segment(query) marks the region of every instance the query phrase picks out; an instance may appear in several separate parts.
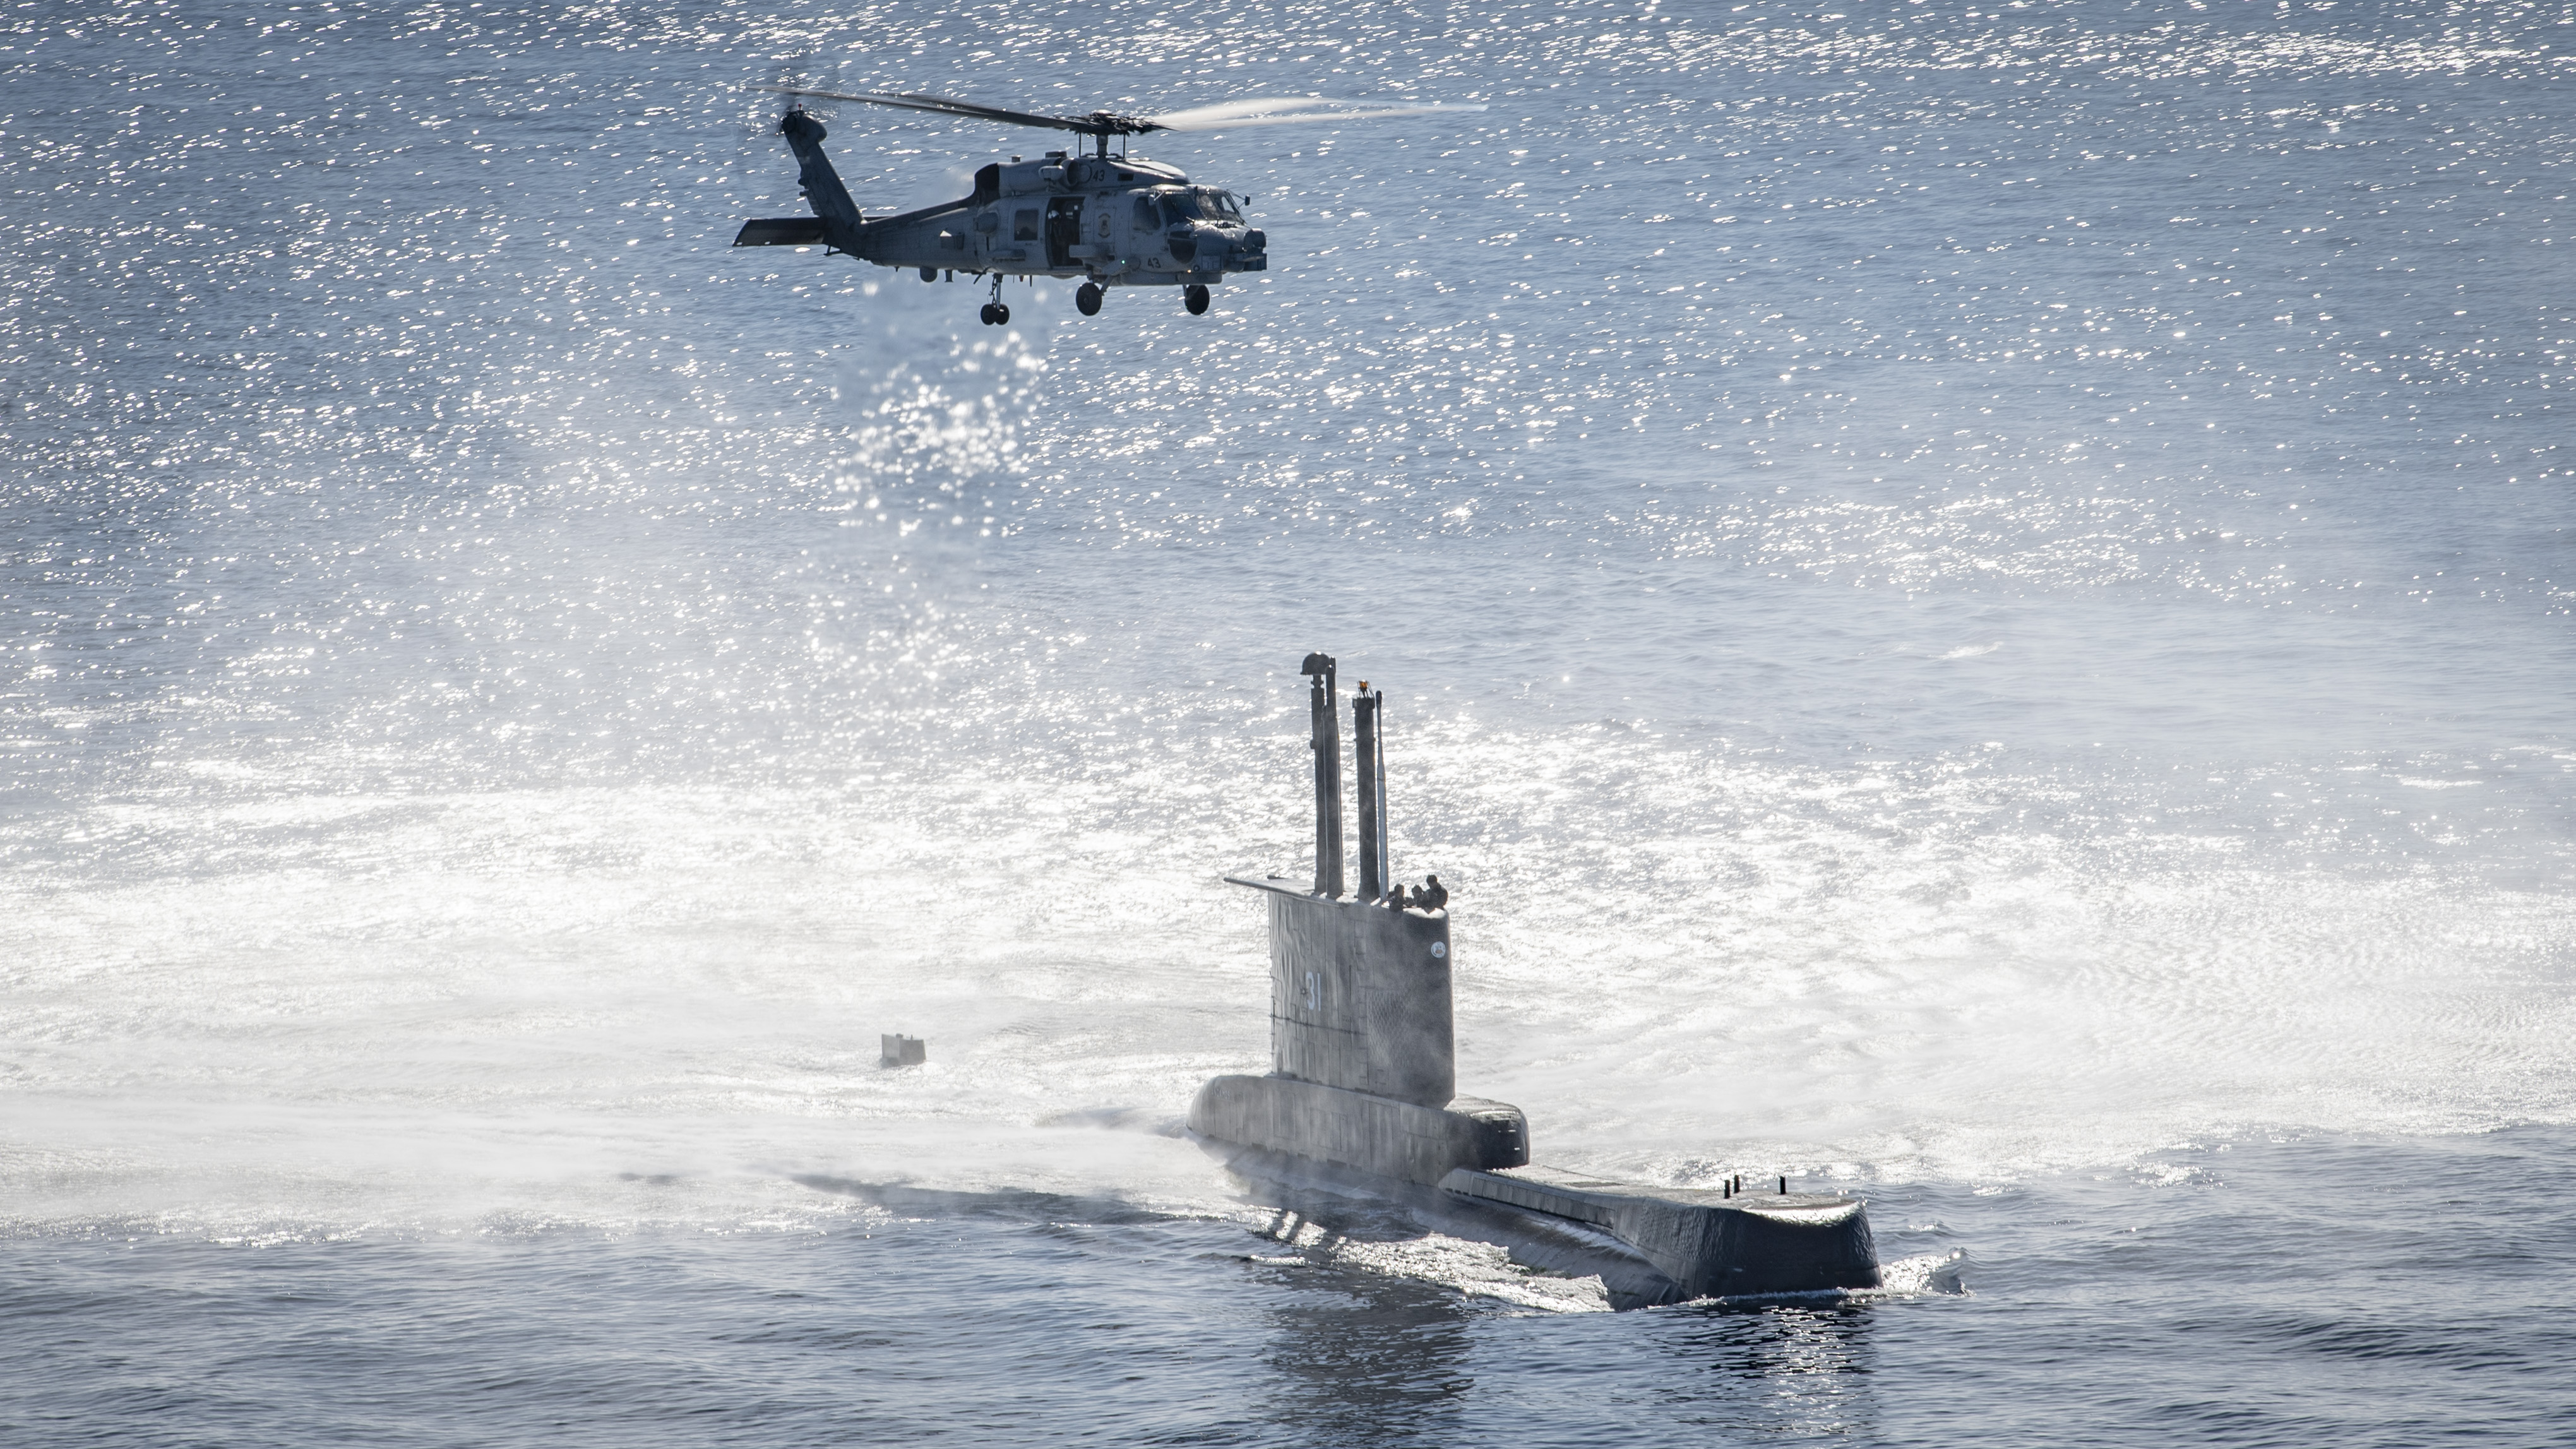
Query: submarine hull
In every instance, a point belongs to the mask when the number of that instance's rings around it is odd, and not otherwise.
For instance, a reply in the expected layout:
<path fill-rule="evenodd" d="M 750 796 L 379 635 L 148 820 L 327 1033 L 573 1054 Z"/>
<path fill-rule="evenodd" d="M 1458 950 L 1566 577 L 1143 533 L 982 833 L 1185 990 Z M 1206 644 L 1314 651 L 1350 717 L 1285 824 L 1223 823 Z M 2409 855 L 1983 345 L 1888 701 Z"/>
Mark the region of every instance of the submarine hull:
<path fill-rule="evenodd" d="M 1209 1080 L 1194 1098 L 1187 1121 L 1191 1130 L 1206 1138 L 1256 1147 L 1426 1185 L 1437 1185 L 1457 1169 L 1488 1171 L 1527 1164 L 1527 1123 L 1517 1107 L 1470 1097 L 1458 1097 L 1440 1107 L 1283 1076 L 1228 1075 Z"/>
<path fill-rule="evenodd" d="M 1584 1223 L 1625 1243 L 1691 1297 L 1732 1297 L 1876 1288 L 1882 1281 L 1864 1204 L 1853 1198 L 1811 1194 L 1741 1194 L 1657 1188 L 1597 1179 L 1543 1167 L 1514 1172 L 1468 1169 L 1451 1172 L 1440 1184 L 1451 1197 Z"/>

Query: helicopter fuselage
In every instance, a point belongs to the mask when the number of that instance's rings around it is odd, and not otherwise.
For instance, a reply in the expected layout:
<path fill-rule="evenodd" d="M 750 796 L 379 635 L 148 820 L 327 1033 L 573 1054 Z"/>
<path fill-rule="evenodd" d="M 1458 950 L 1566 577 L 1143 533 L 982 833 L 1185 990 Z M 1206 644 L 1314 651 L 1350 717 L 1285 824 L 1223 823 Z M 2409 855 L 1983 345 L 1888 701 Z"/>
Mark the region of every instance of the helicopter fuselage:
<path fill-rule="evenodd" d="M 1122 157 L 1069 157 L 1055 152 L 1039 161 L 987 165 L 977 175 L 976 193 L 962 200 L 863 223 L 859 256 L 886 266 L 1090 279 L 1105 286 L 1213 284 L 1228 272 L 1266 271 L 1265 235 L 1246 226 L 1231 193 L 1192 185 L 1179 169 L 1160 163 Z"/>
<path fill-rule="evenodd" d="M 986 165 L 976 173 L 973 194 L 955 201 L 874 219 L 863 217 L 820 148 L 825 129 L 802 110 L 788 112 L 780 127 L 801 162 L 800 183 L 815 217 L 747 221 L 734 245 L 821 245 L 871 263 L 920 271 L 925 281 L 948 275 L 1082 279 L 1098 286 L 1207 286 L 1232 273 L 1266 271 L 1266 236 L 1247 224 L 1230 192 L 1194 184 L 1176 167 L 1126 156 L 1050 153 L 1038 160 Z"/>

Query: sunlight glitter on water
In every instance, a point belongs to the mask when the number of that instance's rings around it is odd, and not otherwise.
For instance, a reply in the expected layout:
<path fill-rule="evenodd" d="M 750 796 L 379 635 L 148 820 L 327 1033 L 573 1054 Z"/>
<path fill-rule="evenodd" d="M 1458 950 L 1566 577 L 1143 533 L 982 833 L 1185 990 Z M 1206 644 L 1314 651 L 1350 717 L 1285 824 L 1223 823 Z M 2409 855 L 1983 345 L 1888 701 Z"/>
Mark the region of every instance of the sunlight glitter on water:
<path fill-rule="evenodd" d="M 206 1274 L 189 1241 L 344 1275 L 352 1302 L 425 1302 L 451 1270 L 502 1300 L 597 1272 L 723 1322 L 793 1259 L 830 1282 L 991 1304 L 1066 1341 L 1062 1305 L 1222 1303 L 1159 1343 L 1268 1418 L 1155 1420 L 1103 1358 L 1023 1366 L 1063 1398 L 1245 1442 L 1320 1442 L 1356 1423 L 1447 1443 L 1492 1422 L 1598 1443 L 1598 1402 L 1521 1369 L 1583 1342 L 1649 1442 L 1709 1426 L 1886 1437 L 1969 1359 L 1906 1335 L 1985 1332 L 1975 1411 L 2054 1413 L 2033 1443 L 2154 1383 L 2270 1365 L 2291 1443 L 2414 1433 L 2441 1389 L 2382 1414 L 2404 1364 L 2452 1365 L 2440 1292 L 2353 1340 L 2398 1266 L 2438 1258 L 2383 1196 L 2393 1175 L 2482 1184 L 2440 1212 L 2523 1233 L 2572 1116 L 2568 520 L 2564 5 L 1644 6 L 1574 1 L 1465 10 L 730 6 L 526 13 L 470 4 L 33 8 L 0 23 L 0 166 L 18 242 L 0 257 L 0 1001 L 0 1226 L 71 1263 L 48 1313 L 126 1270 L 68 1247 L 129 1229 Z M 1974 1256 L 1997 1286 L 1943 1321 L 1797 1312 L 1599 1330 L 1483 1250 L 1389 1230 L 1326 1262 L 1269 1265 L 1232 1182 L 1172 1129 L 1198 1081 L 1265 1060 L 1259 918 L 1216 874 L 1303 865 L 1299 654 L 1313 647 L 1390 690 L 1397 864 L 1457 889 L 1462 1085 L 1527 1107 L 1544 1160 L 1676 1185 L 1791 1171 L 1872 1195 L 1891 1264 Z M 1080 321 L 1060 285 L 1015 292 L 1011 328 L 967 330 L 977 291 L 804 253 L 731 251 L 738 223 L 798 206 L 762 84 L 786 78 L 1144 112 L 1264 90 L 1483 102 L 1480 115 L 1154 139 L 1139 149 L 1249 194 L 1279 261 L 1198 319 L 1140 288 Z M 1026 137 L 844 107 L 828 145 L 870 211 L 943 198 Z M 1731 1364 L 1768 1399 L 1621 1377 L 1643 1342 L 1659 1364 Z M 2512 1280 L 2479 1286 L 2482 1337 L 2544 1353 Z M 2303 1212 L 2358 1255 L 2266 1278 Z M 1021 1341 L 934 1327 L 921 1382 Z M 2220 1440 L 2268 1433 L 2170 1403 L 2123 1422 Z M 2114 1345 L 2169 1308 L 2174 1350 L 2132 1373 Z M 877 1033 L 929 1036 L 927 1068 L 878 1070 Z M 487 1264 L 440 1256 L 450 1237 L 524 1245 Z M 658 1258 L 668 1227 L 732 1245 Z"/>

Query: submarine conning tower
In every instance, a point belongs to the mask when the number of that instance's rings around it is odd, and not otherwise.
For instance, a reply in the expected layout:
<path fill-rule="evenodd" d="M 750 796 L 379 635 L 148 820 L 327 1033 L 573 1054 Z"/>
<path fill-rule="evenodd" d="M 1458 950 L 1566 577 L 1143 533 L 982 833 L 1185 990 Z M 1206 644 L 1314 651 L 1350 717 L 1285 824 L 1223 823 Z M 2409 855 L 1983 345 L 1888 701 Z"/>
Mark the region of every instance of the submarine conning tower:
<path fill-rule="evenodd" d="M 1443 893 L 1411 901 L 1389 872 L 1383 696 L 1362 683 L 1351 703 L 1358 820 L 1358 889 L 1349 891 L 1337 661 L 1311 652 L 1300 667 L 1309 681 L 1315 800 L 1314 870 L 1310 881 L 1274 875 L 1225 877 L 1265 895 L 1269 929 L 1272 1072 L 1214 1077 L 1194 1097 L 1187 1126 L 1202 1137 L 1444 1188 L 1443 1198 L 1499 1220 L 1567 1224 L 1614 1240 L 1647 1264 L 1669 1291 L 1660 1299 L 1875 1287 L 1880 1276 L 1863 1203 L 1840 1195 L 1771 1193 L 1652 1188 L 1532 1167 L 1527 1123 L 1518 1107 L 1456 1094 L 1450 920 Z"/>
<path fill-rule="evenodd" d="M 1345 895 L 1336 665 L 1330 656 L 1309 653 L 1302 669 L 1312 678 L 1310 709 L 1316 765 L 1317 869 L 1309 891 L 1281 890 L 1275 880 L 1233 878 L 1268 895 L 1272 973 L 1272 1035 L 1275 1074 L 1432 1107 L 1443 1107 L 1456 1095 L 1448 913 L 1405 909 L 1389 879 L 1385 846 L 1383 753 L 1378 729 L 1384 697 L 1363 687 L 1352 701 L 1359 815 L 1360 877 L 1357 893 Z"/>
<path fill-rule="evenodd" d="M 1388 870 L 1383 753 L 1383 694 L 1362 687 L 1351 701 L 1359 815 L 1358 890 L 1346 890 L 1350 840 L 1342 809 L 1344 795 L 1337 663 L 1330 656 L 1311 652 L 1300 667 L 1308 678 L 1315 792 L 1315 849 L 1312 881 L 1276 876 L 1228 876 L 1227 881 L 1265 893 L 1269 927 L 1273 1072 L 1266 1077 L 1218 1077 L 1202 1088 L 1190 1111 L 1190 1127 L 1203 1135 L 1436 1185 L 1451 1169 L 1516 1167 L 1528 1162 L 1526 1122 L 1513 1106 L 1456 1096 L 1449 921 L 1445 907 L 1410 907 Z"/>

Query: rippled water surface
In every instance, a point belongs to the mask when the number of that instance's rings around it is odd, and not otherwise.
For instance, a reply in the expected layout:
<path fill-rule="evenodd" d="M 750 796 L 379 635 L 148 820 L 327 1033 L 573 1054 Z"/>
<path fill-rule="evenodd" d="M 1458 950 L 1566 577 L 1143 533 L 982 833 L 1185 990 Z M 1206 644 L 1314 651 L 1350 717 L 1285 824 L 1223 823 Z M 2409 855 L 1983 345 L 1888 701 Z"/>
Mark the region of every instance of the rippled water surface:
<path fill-rule="evenodd" d="M 0 13 L 0 1013 L 0 1438 L 65 1444 L 1064 1442 L 2562 1443 L 2576 1108 L 2576 590 L 2564 401 L 2576 339 L 2576 6 L 1885 1 L 1880 3 L 1231 6 L 102 4 Z M 1198 1081 L 1267 1060 L 1261 918 L 1217 874 L 1302 866 L 1303 652 L 1389 690 L 1397 868 L 1456 890 L 1462 1088 L 1524 1106 L 1541 1160 L 1677 1186 L 1785 1172 L 1869 1195 L 1885 1258 L 1964 1254 L 1966 1294 L 1602 1314 L 1600 1291 L 1351 1201 L 1291 1229 L 1176 1131 Z M 977 326 L 978 289 L 792 250 L 731 251 L 739 221 L 798 209 L 766 84 L 790 80 L 1148 114 L 1256 92 L 1483 103 L 1483 113 L 1149 139 L 1137 150 L 1249 195 L 1275 260 L 1191 319 L 1168 293 L 1122 288 L 1089 320 L 1059 285 L 1012 289 L 1013 325 Z M 843 106 L 827 143 L 866 209 L 939 201 L 1037 134 Z M 927 1036 L 928 1067 L 879 1071 L 878 1032 Z"/>

